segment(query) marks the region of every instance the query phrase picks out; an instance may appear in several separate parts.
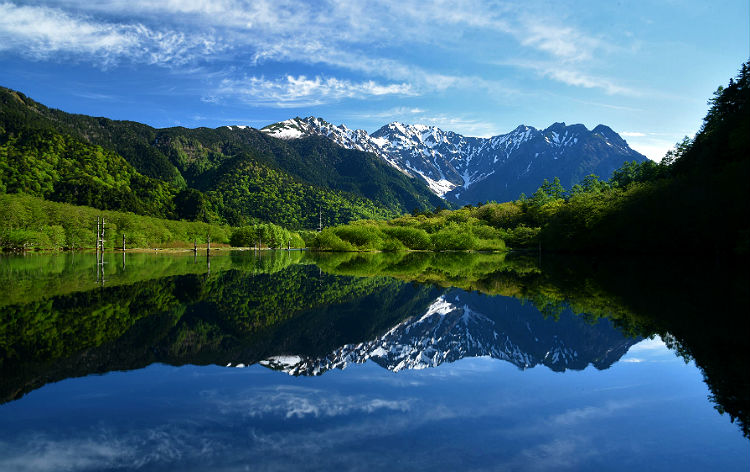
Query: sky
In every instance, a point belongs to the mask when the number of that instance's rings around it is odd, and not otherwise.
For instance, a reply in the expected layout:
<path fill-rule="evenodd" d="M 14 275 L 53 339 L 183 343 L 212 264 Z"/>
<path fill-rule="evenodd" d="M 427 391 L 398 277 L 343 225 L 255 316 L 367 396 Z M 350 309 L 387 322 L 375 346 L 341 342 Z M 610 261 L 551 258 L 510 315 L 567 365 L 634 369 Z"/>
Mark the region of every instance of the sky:
<path fill-rule="evenodd" d="M 373 131 L 392 121 L 433 125 L 469 136 L 490 136 L 507 133 L 522 123 L 543 129 L 555 122 L 582 123 L 590 129 L 601 122 L 621 134 L 633 148 L 658 161 L 681 137 L 695 135 L 707 110 L 707 101 L 719 85 L 725 85 L 750 55 L 750 12 L 747 0 L 560 1 L 388 0 L 349 1 L 273 0 L 214 0 L 0 1 L 0 85 L 20 91 L 43 104 L 69 112 L 139 121 L 156 127 L 246 125 L 258 128 L 296 116 L 319 116 L 332 123 Z"/>

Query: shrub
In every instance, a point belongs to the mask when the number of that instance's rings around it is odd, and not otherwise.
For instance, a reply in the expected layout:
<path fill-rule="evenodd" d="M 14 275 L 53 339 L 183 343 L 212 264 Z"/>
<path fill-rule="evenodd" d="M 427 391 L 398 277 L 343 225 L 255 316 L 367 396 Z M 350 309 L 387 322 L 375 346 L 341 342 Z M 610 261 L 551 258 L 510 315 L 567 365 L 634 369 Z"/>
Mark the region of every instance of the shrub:
<path fill-rule="evenodd" d="M 533 245 L 538 241 L 538 236 L 541 228 L 532 228 L 522 225 L 510 230 L 506 230 L 503 238 L 510 247 L 525 247 Z"/>
<path fill-rule="evenodd" d="M 498 239 L 478 239 L 475 245 L 475 249 L 481 251 L 504 251 L 507 249 L 505 243 L 502 239 L 496 238 Z"/>
<path fill-rule="evenodd" d="M 390 252 L 401 251 L 407 249 L 402 242 L 397 239 L 393 238 L 387 238 L 383 243 L 381 247 L 383 251 L 392 251 Z"/>
<path fill-rule="evenodd" d="M 431 236 L 432 243 L 435 249 L 439 251 L 450 250 L 473 250 L 476 244 L 476 239 L 468 227 L 459 225 L 452 223 L 437 232 Z"/>
<path fill-rule="evenodd" d="M 343 251 L 355 251 L 356 249 L 350 242 L 342 240 L 333 230 L 332 228 L 327 228 L 316 235 L 309 245 L 309 247 L 322 250 Z"/>
<path fill-rule="evenodd" d="M 426 250 L 431 249 L 432 243 L 429 235 L 424 230 L 407 226 L 388 226 L 390 227 L 385 227 L 381 230 L 388 236 L 397 240 L 407 248 L 414 250 Z"/>
<path fill-rule="evenodd" d="M 383 235 L 377 227 L 370 225 L 346 225 L 332 229 L 338 237 L 345 241 L 349 242 L 361 249 L 366 249 L 377 250 L 382 248 L 384 240 Z"/>
<path fill-rule="evenodd" d="M 479 219 L 487 222 L 488 224 L 497 228 L 508 228 L 517 226 L 523 217 L 523 212 L 521 206 L 515 202 L 508 202 L 499 204 L 485 204 L 476 211 L 476 215 Z"/>

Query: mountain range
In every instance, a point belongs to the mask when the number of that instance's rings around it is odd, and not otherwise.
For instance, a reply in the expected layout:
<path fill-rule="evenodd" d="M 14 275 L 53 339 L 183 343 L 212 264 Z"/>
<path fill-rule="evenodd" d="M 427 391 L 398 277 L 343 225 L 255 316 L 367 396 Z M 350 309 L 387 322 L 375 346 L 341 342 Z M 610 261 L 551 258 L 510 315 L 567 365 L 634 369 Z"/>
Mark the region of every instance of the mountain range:
<path fill-rule="evenodd" d="M 362 129 L 352 130 L 343 125 L 335 126 L 318 117 L 298 117 L 267 126 L 261 130 L 270 136 L 292 141 L 310 136 L 325 136 L 342 147 L 373 153 L 405 174 L 424 181 L 434 193 L 455 204 L 473 203 L 479 201 L 505 201 L 517 199 L 521 193 L 532 194 L 545 179 L 559 178 L 565 187 L 570 187 L 592 173 L 606 179 L 626 161 L 646 161 L 646 157 L 630 148 L 626 141 L 610 128 L 600 124 L 590 131 L 582 124 L 555 123 L 542 131 L 522 124 L 509 133 L 486 138 L 468 137 L 433 126 L 415 125 L 392 122 L 369 134 Z"/>
<path fill-rule="evenodd" d="M 627 338 L 606 319 L 591 325 L 566 309 L 556 321 L 546 318 L 533 306 L 511 298 L 486 296 L 457 289 L 451 289 L 438 297 L 423 311 L 400 322 L 378 337 L 364 342 L 344 345 L 321 357 L 292 354 L 272 357 L 259 362 L 267 367 L 294 375 L 319 375 L 334 368 L 341 369 L 370 360 L 387 369 L 396 372 L 406 369 L 424 369 L 470 357 L 484 356 L 507 361 L 522 369 L 543 365 L 554 371 L 581 370 L 591 365 L 601 370 L 608 368 L 642 338 Z"/>
<path fill-rule="evenodd" d="M 217 128 L 155 128 L 141 123 L 68 113 L 47 107 L 14 90 L 0 87 L 0 193 L 27 193 L 45 199 L 109 210 L 119 210 L 163 218 L 209 221 L 237 226 L 265 220 L 292 228 L 316 228 L 321 220 L 326 227 L 359 219 L 383 219 L 411 212 L 492 200 L 504 202 L 535 191 L 545 178 L 559 177 L 567 188 L 592 172 L 606 178 L 625 161 L 647 159 L 633 150 L 610 128 L 600 125 L 590 131 L 583 126 L 557 123 L 542 131 L 522 125 L 510 133 L 487 138 L 467 137 L 432 126 L 391 123 L 372 133 L 333 125 L 319 118 L 295 118 L 259 129 L 243 126 L 224 126 Z"/>

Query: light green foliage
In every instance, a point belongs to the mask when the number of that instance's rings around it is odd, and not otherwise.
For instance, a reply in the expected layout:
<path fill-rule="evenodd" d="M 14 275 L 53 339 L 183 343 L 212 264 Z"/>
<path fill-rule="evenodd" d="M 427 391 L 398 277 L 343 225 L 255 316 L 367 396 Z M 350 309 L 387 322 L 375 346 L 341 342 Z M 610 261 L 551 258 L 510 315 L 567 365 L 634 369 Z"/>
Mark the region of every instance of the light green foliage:
<path fill-rule="evenodd" d="M 399 241 L 404 247 L 414 250 L 427 250 L 431 249 L 432 245 L 431 239 L 426 231 L 422 229 L 406 226 L 384 226 L 382 229 L 383 233 L 395 240 Z"/>
<path fill-rule="evenodd" d="M 477 218 L 486 222 L 490 225 L 496 228 L 504 228 L 513 227 L 519 224 L 523 217 L 523 210 L 522 205 L 518 202 L 507 202 L 499 204 L 495 203 L 486 204 L 478 208 L 476 212 Z"/>
<path fill-rule="evenodd" d="M 340 252 L 353 251 L 357 248 L 349 242 L 341 239 L 332 228 L 328 228 L 317 234 L 315 238 L 307 246 L 314 249 L 336 251 Z"/>
<path fill-rule="evenodd" d="M 396 251 L 407 250 L 458 251 L 474 250 L 493 251 L 505 251 L 506 247 L 499 231 L 480 218 L 480 209 L 466 207 L 455 211 L 441 210 L 434 214 L 418 214 L 414 216 L 404 216 L 388 221 L 361 221 L 325 230 L 309 242 L 308 246 L 314 249 L 340 251 Z"/>
<path fill-rule="evenodd" d="M 611 187 L 608 182 L 600 180 L 598 176 L 594 174 L 588 174 L 580 184 L 576 184 L 570 189 L 569 196 L 572 197 L 584 193 L 599 193 L 610 189 Z"/>
<path fill-rule="evenodd" d="M 610 180 L 611 185 L 617 187 L 624 189 L 635 183 L 639 183 L 650 182 L 665 177 L 667 173 L 667 168 L 649 160 L 640 163 L 633 161 L 624 163 L 620 168 L 614 171 Z"/>
<path fill-rule="evenodd" d="M 168 184 L 142 175 L 120 155 L 97 146 L 84 143 L 70 136 L 64 136 L 52 131 L 24 130 L 12 135 L 0 137 L 0 190 L 4 193 L 20 193 L 42 197 L 51 200 L 106 209 L 129 211 L 161 217 L 174 216 L 173 197 L 176 190 Z"/>
<path fill-rule="evenodd" d="M 450 223 L 431 235 L 433 246 L 436 251 L 456 250 L 471 250 L 475 248 L 476 243 L 476 239 L 473 235 L 469 226 L 465 225 L 461 225 L 454 223 Z"/>
<path fill-rule="evenodd" d="M 103 211 L 88 207 L 53 202 L 26 195 L 12 194 L 0 194 L 0 247 L 7 249 L 62 249 L 94 248 L 96 239 L 95 230 L 97 217 L 103 217 L 105 221 L 105 248 L 121 248 L 123 234 L 125 234 L 127 248 L 142 247 L 162 247 L 166 245 L 189 244 L 195 241 L 204 244 L 208 236 L 216 243 L 229 243 L 229 231 L 228 227 L 204 223 L 167 220 L 115 211 Z"/>
<path fill-rule="evenodd" d="M 252 247 L 285 248 L 287 247 L 300 248 L 305 247 L 305 242 L 299 234 L 270 223 L 251 225 L 234 229 L 230 238 L 231 245 L 237 247 Z"/>

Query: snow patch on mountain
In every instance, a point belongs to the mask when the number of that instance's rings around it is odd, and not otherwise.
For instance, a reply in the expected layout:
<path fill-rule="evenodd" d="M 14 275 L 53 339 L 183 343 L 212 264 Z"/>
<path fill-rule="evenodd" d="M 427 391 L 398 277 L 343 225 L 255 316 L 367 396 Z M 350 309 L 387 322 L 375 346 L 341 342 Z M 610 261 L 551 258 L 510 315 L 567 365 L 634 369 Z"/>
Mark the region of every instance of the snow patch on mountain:
<path fill-rule="evenodd" d="M 590 132 L 584 125 L 570 125 L 555 123 L 543 131 L 523 124 L 509 133 L 486 138 L 467 137 L 433 126 L 392 122 L 369 134 L 362 129 L 352 130 L 343 125 L 335 126 L 318 117 L 297 118 L 266 126 L 261 131 L 271 136 L 283 139 L 296 139 L 314 135 L 326 137 L 345 148 L 374 153 L 392 166 L 410 177 L 422 179 L 436 195 L 457 201 L 461 193 L 493 176 L 494 181 L 505 179 L 506 184 L 522 178 L 531 178 L 532 162 L 537 173 L 549 166 L 552 161 L 570 162 L 565 168 L 575 168 L 578 162 L 603 153 L 602 146 L 607 150 L 604 154 L 615 154 L 619 160 L 646 159 L 632 150 L 623 139 L 608 127 L 600 125 Z M 490 185 L 489 192 L 498 187 Z M 542 182 L 533 182 L 535 188 Z"/>
<path fill-rule="evenodd" d="M 293 375 L 319 375 L 331 369 L 343 369 L 350 365 L 363 363 L 370 360 L 385 368 L 395 372 L 406 369 L 423 369 L 469 357 L 490 357 L 510 362 L 522 369 L 544 365 L 556 371 L 585 368 L 589 363 L 607 362 L 604 358 L 611 357 L 610 363 L 620 357 L 637 339 L 615 338 L 603 347 L 587 351 L 586 358 L 581 358 L 577 347 L 589 349 L 585 342 L 569 345 L 571 341 L 563 332 L 550 331 L 543 328 L 536 334 L 527 320 L 503 322 L 504 318 L 482 313 L 472 305 L 471 295 L 464 297 L 443 295 L 434 300 L 421 315 L 411 317 L 394 326 L 381 336 L 366 342 L 343 345 L 324 357 L 277 356 L 260 362 L 264 366 Z M 583 328 L 595 332 L 600 328 L 606 337 L 607 330 L 615 330 L 606 326 L 594 327 L 587 325 Z"/>

